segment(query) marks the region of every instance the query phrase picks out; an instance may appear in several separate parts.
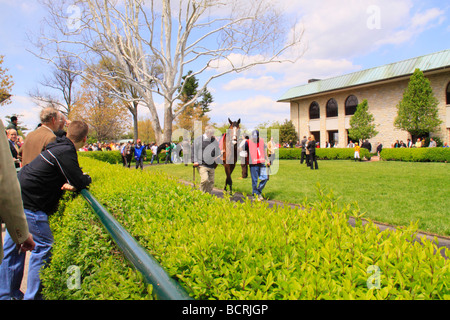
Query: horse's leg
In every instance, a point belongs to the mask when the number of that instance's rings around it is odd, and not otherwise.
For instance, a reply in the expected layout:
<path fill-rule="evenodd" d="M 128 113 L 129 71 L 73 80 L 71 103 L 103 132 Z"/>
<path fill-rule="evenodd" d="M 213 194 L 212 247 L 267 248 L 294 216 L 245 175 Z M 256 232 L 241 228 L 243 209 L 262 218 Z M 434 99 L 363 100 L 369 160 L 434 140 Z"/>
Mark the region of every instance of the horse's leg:
<path fill-rule="evenodd" d="M 226 176 L 225 187 L 224 186 L 224 191 L 227 191 L 228 180 L 229 174 L 229 167 L 228 165 L 224 165 L 225 172 Z"/>
<path fill-rule="evenodd" d="M 230 167 L 229 172 L 230 170 L 229 177 L 227 179 L 229 178 L 228 182 L 227 182 L 230 186 L 230 194 L 232 194 L 232 178 L 231 176 L 234 170 L 235 166 L 235 164 L 231 164 Z"/>

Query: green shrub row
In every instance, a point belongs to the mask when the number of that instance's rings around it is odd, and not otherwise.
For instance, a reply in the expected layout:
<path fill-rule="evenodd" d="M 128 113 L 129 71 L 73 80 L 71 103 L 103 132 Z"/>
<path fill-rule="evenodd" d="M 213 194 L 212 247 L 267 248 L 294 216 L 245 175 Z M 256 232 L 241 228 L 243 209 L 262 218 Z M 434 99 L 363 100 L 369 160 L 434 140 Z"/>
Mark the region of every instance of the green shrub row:
<path fill-rule="evenodd" d="M 194 299 L 430 299 L 450 299 L 450 262 L 437 253 L 436 244 L 424 238 L 422 244 L 412 241 L 417 231 L 417 224 L 401 230 L 380 232 L 372 222 L 363 225 L 361 219 L 357 217 L 357 227 L 348 225 L 349 216 L 361 216 L 357 204 L 348 205 L 340 204 L 331 193 L 318 189 L 320 201 L 304 210 L 287 207 L 270 208 L 264 203 L 252 203 L 248 199 L 242 203 L 236 203 L 205 194 L 161 173 L 130 170 L 81 157 L 81 165 L 93 178 L 91 192 L 118 220 L 161 264 L 187 291 Z M 46 275 L 50 279 L 57 279 L 66 272 L 67 264 L 81 265 L 88 275 L 99 267 L 91 263 L 94 259 L 113 261 L 108 257 L 114 254 L 110 245 L 101 244 L 107 237 L 95 227 L 96 234 L 92 235 L 93 218 L 82 219 L 74 217 L 73 222 L 81 226 L 63 225 L 56 233 L 63 233 L 63 241 L 55 236 L 55 256 L 79 258 L 68 263 L 57 262 Z M 118 277 L 115 270 L 99 275 L 94 283 L 84 286 L 84 277 L 81 292 L 67 292 L 77 297 L 92 297 L 83 291 L 99 292 L 105 281 L 116 292 L 118 300 L 123 295 L 136 296 L 124 293 L 129 287 L 107 282 Z M 88 252 L 97 251 L 105 246 L 97 258 L 81 259 Z M 80 205 L 65 209 L 65 216 L 79 209 Z M 85 238 L 92 239 L 92 243 L 84 246 Z M 149 294 L 141 288 L 142 299 Z"/>
<path fill-rule="evenodd" d="M 95 214 L 91 211 L 81 195 L 75 198 L 66 195 L 61 201 L 58 212 L 50 217 L 50 223 L 54 237 L 51 263 L 41 271 L 44 298 L 48 300 L 100 300 L 151 299 L 152 288 L 145 281 L 142 275 L 131 266 L 102 226 Z"/>
<path fill-rule="evenodd" d="M 383 149 L 380 155 L 382 159 L 390 161 L 397 161 L 420 162 L 450 162 L 450 148 L 434 147 L 436 148 L 397 148 Z"/>
<path fill-rule="evenodd" d="M 91 158 L 112 164 L 121 164 L 122 162 L 122 158 L 119 151 L 90 151 L 88 152 L 79 152 L 78 155 L 82 157 L 86 157 Z M 166 154 L 165 153 L 161 153 L 157 155 L 159 156 L 160 162 L 164 162 Z M 149 150 L 147 150 L 147 160 L 144 162 L 150 162 L 151 160 L 151 154 Z M 130 162 L 135 163 L 135 160 L 133 156 Z M 154 164 L 157 161 L 155 160 Z"/>
<path fill-rule="evenodd" d="M 317 148 L 316 151 L 316 155 L 319 160 L 354 160 L 354 148 Z M 288 160 L 301 159 L 301 148 L 279 148 L 279 159 Z M 361 148 L 360 155 L 361 159 L 365 158 L 368 160 L 372 159 L 370 153 L 366 148 Z"/>

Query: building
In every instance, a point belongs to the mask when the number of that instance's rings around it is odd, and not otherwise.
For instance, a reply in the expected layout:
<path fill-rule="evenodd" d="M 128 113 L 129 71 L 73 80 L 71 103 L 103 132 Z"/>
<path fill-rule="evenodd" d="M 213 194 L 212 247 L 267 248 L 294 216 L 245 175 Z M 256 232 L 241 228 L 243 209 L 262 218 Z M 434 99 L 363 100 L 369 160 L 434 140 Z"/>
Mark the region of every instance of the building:
<path fill-rule="evenodd" d="M 397 113 L 397 104 L 401 101 L 410 77 L 418 67 L 430 81 L 434 94 L 438 100 L 439 115 L 443 122 L 440 131 L 433 132 L 431 136 L 436 136 L 448 143 L 450 139 L 450 49 L 439 52 L 345 75 L 323 80 L 312 79 L 306 84 L 289 89 L 277 102 L 290 102 L 290 117 L 295 126 L 300 138 L 312 133 L 323 148 L 327 141 L 338 147 L 346 147 L 349 141 L 348 132 L 350 125 L 350 119 L 356 110 L 356 106 L 365 99 L 368 99 L 369 110 L 374 116 L 378 134 L 369 141 L 374 145 L 380 141 L 384 147 L 390 147 L 397 140 L 407 141 L 410 137 L 408 132 L 396 129 L 393 124 Z"/>

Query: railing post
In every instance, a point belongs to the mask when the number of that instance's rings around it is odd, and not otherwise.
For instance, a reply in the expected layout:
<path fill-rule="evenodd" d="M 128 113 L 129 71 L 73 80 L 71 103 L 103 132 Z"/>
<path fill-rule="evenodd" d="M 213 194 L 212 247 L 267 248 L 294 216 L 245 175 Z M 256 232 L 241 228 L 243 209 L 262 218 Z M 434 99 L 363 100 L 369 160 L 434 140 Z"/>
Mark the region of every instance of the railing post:
<path fill-rule="evenodd" d="M 181 286 L 175 280 L 171 278 L 163 268 L 128 232 L 92 195 L 87 189 L 82 189 L 81 193 L 85 199 L 90 205 L 93 210 L 97 215 L 116 243 L 121 249 L 130 262 L 142 273 L 147 282 L 153 285 L 153 289 L 157 298 L 163 300 L 190 300 L 192 299 Z"/>

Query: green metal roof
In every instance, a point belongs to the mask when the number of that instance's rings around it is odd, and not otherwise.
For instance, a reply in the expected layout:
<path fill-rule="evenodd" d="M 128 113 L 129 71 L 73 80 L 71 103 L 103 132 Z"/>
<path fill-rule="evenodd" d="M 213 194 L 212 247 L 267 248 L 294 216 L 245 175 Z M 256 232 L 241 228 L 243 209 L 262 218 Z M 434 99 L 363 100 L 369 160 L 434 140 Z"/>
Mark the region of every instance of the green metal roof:
<path fill-rule="evenodd" d="M 422 70 L 423 72 L 448 67 L 450 66 L 450 49 L 402 61 L 356 72 L 341 76 L 313 82 L 303 85 L 291 88 L 277 102 L 287 102 L 293 99 L 315 94 L 365 84 L 394 78 L 413 74 L 416 68 Z"/>

